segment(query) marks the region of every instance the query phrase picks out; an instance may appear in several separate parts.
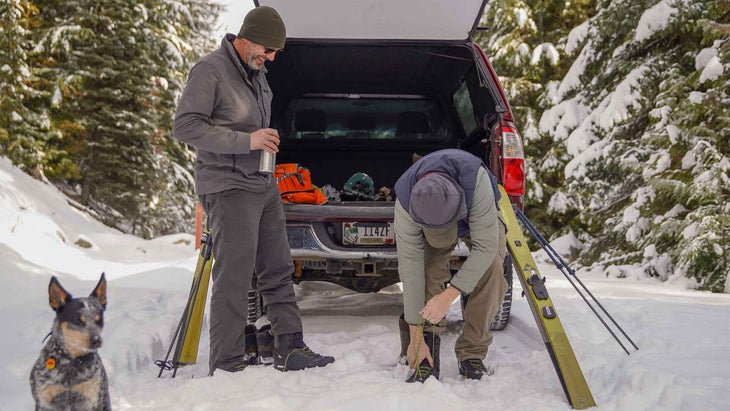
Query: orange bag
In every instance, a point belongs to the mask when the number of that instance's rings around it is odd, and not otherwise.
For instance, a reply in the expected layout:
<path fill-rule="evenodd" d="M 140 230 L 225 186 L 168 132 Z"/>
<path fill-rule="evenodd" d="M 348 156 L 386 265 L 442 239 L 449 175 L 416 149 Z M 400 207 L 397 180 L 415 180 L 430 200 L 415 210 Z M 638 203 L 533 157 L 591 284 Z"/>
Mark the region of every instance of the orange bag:
<path fill-rule="evenodd" d="M 302 166 L 297 163 L 283 163 L 277 165 L 274 173 L 281 195 L 282 201 L 289 203 L 322 204 L 327 202 L 327 199 L 321 191 L 313 186 L 309 169 Z"/>

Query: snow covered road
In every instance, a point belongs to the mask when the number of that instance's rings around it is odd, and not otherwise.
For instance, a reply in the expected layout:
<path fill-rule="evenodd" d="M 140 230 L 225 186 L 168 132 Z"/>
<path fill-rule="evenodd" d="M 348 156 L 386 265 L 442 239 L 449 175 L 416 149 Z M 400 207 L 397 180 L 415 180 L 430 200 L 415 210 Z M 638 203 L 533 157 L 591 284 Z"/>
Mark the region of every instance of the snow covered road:
<path fill-rule="evenodd" d="M 570 409 L 526 302 L 516 282 L 511 322 L 504 331 L 497 332 L 486 361 L 496 368 L 496 374 L 481 381 L 464 381 L 458 378 L 453 346 L 460 327 L 459 304 L 452 305 L 447 332 L 443 337 L 441 379 L 419 384 L 404 384 L 408 369 L 397 364 L 399 341 L 397 323 L 401 302 L 398 285 L 376 294 L 358 294 L 327 283 L 307 283 L 296 287 L 303 315 L 306 341 L 314 350 L 337 357 L 333 365 L 320 369 L 283 373 L 258 365 L 235 374 L 220 373 L 207 378 L 208 337 L 205 323 L 197 365 L 180 369 L 177 378 L 158 378 L 154 360 L 163 359 L 187 298 L 196 257 L 189 235 L 167 236 L 148 242 L 107 228 L 69 207 L 52 187 L 42 185 L 0 160 L 0 176 L 5 188 L 0 194 L 0 321 L 0 411 L 33 409 L 28 376 L 53 320 L 46 289 L 51 275 L 58 275 L 65 289 L 80 296 L 91 292 L 103 269 L 109 281 L 109 302 L 101 354 L 109 377 L 112 405 L 115 410 L 470 410 L 566 410 Z M 601 271 L 577 273 L 580 277 L 641 348 L 627 357 L 560 273 L 536 253 L 542 274 L 597 404 L 596 410 L 728 410 L 727 390 L 730 385 L 730 295 L 691 291 L 680 281 L 662 283 L 626 269 L 626 278 L 606 278 Z M 94 246 L 83 250 L 73 243 L 82 236 Z"/>

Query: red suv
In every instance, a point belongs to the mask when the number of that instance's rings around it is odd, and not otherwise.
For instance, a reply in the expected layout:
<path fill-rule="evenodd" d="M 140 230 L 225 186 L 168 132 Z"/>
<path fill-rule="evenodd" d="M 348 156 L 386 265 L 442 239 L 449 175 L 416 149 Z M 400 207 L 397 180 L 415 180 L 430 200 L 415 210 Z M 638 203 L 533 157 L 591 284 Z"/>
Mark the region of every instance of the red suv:
<path fill-rule="evenodd" d="M 288 38 L 284 52 L 267 65 L 267 77 L 273 94 L 271 126 L 279 130 L 282 141 L 277 163 L 298 163 L 310 169 L 314 184 L 342 190 L 351 176 L 362 172 L 371 178 L 373 191 L 392 189 L 396 180 L 412 163 L 414 154 L 421 155 L 444 148 L 459 148 L 482 157 L 517 206 L 522 207 L 524 188 L 524 161 L 522 139 L 515 126 L 512 112 L 496 74 L 482 49 L 471 40 L 486 2 L 482 0 L 447 1 L 443 0 L 362 1 L 288 0 L 260 0 L 255 3 L 275 7 L 285 20 Z M 347 192 L 340 192 L 342 201 L 333 200 L 323 205 L 285 204 L 288 237 L 295 265 L 294 281 L 324 280 L 361 292 L 373 292 L 399 281 L 393 230 L 393 199 L 386 196 L 368 201 L 369 179 L 360 177 L 360 197 L 346 198 Z M 501 310 L 492 326 L 498 330 L 506 325 L 511 305 L 512 266 L 508 256 L 504 272 L 510 286 Z M 469 252 L 462 243 L 453 250 L 452 269 L 457 270 Z M 329 190 L 330 197 L 336 198 L 336 191 Z"/>

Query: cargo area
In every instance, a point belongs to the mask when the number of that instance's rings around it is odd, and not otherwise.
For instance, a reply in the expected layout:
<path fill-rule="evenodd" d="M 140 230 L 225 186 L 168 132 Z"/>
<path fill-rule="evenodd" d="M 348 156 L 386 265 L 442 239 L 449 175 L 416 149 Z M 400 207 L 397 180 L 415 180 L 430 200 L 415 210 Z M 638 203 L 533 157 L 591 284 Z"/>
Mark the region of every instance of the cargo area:
<path fill-rule="evenodd" d="M 439 149 L 459 147 L 484 158 L 487 145 L 482 143 L 486 136 L 483 120 L 495 112 L 494 101 L 480 79 L 471 49 L 462 42 L 447 42 L 423 44 L 416 42 L 386 42 L 363 45 L 353 41 L 310 42 L 292 38 L 270 67 L 267 76 L 273 94 L 271 126 L 279 130 L 282 141 L 277 163 L 297 162 L 310 169 L 313 183 L 321 187 L 327 185 L 339 190 L 354 173 L 362 172 L 371 177 L 376 191 L 381 187 L 392 188 L 396 180 L 411 165 L 414 152 L 422 155 Z"/>
<path fill-rule="evenodd" d="M 467 41 L 401 41 L 314 39 L 287 39 L 284 52 L 268 65 L 267 78 L 273 95 L 271 126 L 279 131 L 281 143 L 276 163 L 297 163 L 309 169 L 312 183 L 322 188 L 326 198 L 337 197 L 323 205 L 285 203 L 287 234 L 295 266 L 294 281 L 320 280 L 332 282 L 360 292 L 371 292 L 398 282 L 397 259 L 393 226 L 394 184 L 412 163 L 415 155 L 424 155 L 444 148 L 460 148 L 488 160 L 492 125 L 505 106 L 495 104 L 496 87 L 486 72 L 478 51 Z M 352 198 L 345 189 L 355 180 L 369 184 L 372 195 L 366 198 Z M 452 253 L 451 268 L 457 269 L 469 251 L 458 245 Z"/>

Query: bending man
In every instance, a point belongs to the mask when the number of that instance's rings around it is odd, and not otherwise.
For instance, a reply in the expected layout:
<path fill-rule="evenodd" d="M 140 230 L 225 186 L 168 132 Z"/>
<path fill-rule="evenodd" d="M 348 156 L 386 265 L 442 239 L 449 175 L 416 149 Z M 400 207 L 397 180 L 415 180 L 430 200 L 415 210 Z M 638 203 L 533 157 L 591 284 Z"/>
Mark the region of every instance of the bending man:
<path fill-rule="evenodd" d="M 464 314 L 464 328 L 455 345 L 459 371 L 464 378 L 479 379 L 490 372 L 483 362 L 493 338 L 489 328 L 508 286 L 503 276 L 503 261 L 506 255 L 505 226 L 499 221 L 495 195 L 496 184 L 480 158 L 461 150 L 448 149 L 434 152 L 415 162 L 396 182 L 395 227 L 399 272 L 403 284 L 404 316 L 408 326 L 410 339 L 407 350 L 408 363 L 415 370 L 407 382 L 422 382 L 430 376 L 439 377 L 439 359 L 440 335 L 445 328 L 445 314 L 458 295 L 469 295 Z M 470 247 L 470 254 L 460 269 L 452 278 L 449 263 L 450 255 L 459 237 Z"/>

